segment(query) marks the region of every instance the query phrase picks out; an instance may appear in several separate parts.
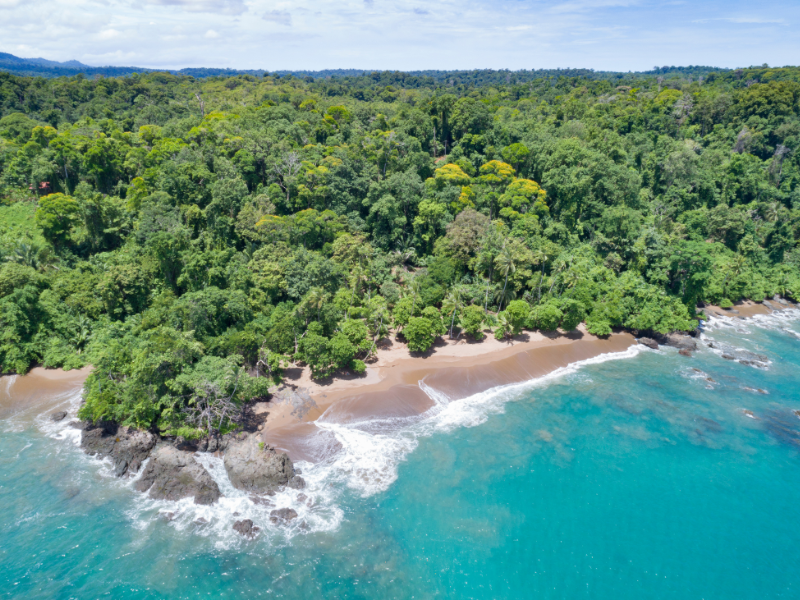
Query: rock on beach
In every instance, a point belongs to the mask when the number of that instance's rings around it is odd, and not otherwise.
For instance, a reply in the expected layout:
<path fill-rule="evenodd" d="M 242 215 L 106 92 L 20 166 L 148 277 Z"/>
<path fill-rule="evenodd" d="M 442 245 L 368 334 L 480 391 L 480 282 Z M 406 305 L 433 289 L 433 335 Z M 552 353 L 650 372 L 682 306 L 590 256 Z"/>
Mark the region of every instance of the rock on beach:
<path fill-rule="evenodd" d="M 177 449 L 173 446 L 161 445 L 153 452 L 142 476 L 135 486 L 139 492 L 148 492 L 153 499 L 178 500 L 188 497 L 193 497 L 195 504 L 207 505 L 212 504 L 220 498 L 221 494 L 217 484 L 202 465 L 196 461 L 192 454 Z"/>
<path fill-rule="evenodd" d="M 155 445 L 157 440 L 155 435 L 149 432 L 121 426 L 107 422 L 96 425 L 87 424 L 81 433 L 81 446 L 88 454 L 111 458 L 114 463 L 115 476 L 121 477 L 127 473 L 136 473 Z"/>
<path fill-rule="evenodd" d="M 250 436 L 243 440 L 230 441 L 224 456 L 224 465 L 230 481 L 235 488 L 250 492 L 261 493 L 273 491 L 280 487 L 288 484 L 295 475 L 292 461 L 287 454 L 279 452 L 272 448 L 261 446 L 255 436 Z"/>

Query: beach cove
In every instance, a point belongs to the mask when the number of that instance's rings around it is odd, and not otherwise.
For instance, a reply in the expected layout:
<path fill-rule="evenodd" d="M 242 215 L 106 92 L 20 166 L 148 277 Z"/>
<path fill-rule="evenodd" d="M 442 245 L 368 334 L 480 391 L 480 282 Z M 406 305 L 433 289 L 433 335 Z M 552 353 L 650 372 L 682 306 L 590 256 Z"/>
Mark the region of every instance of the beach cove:
<path fill-rule="evenodd" d="M 297 527 L 269 527 L 269 512 L 225 484 L 221 460 L 205 453 L 202 459 L 226 495 L 214 506 L 152 500 L 132 490 L 135 480 L 115 479 L 109 465 L 82 454 L 67 422 L 52 423 L 51 413 L 78 405 L 80 373 L 44 404 L 4 405 L 0 477 L 2 501 L 13 508 L 0 521 L 8 597 L 112 595 L 119 597 L 286 597 L 530 597 L 680 597 L 717 588 L 720 598 L 734 598 L 758 590 L 761 597 L 777 598 L 792 594 L 793 522 L 800 495 L 792 475 L 796 469 L 797 394 L 798 326 L 793 310 L 740 319 L 710 317 L 698 339 L 698 350 L 691 359 L 666 346 L 653 352 L 623 333 L 595 345 L 590 337 L 521 341 L 487 356 L 446 356 L 381 363 L 385 375 L 354 391 L 330 386 L 310 394 L 321 414 L 308 413 L 291 423 L 261 431 L 264 437 L 315 424 L 317 434 L 290 436 L 298 449 L 328 447 L 328 454 L 294 460 L 308 484 L 301 503 L 297 491 L 280 492 L 273 500 L 299 511 Z M 247 516 L 263 527 L 257 539 L 243 538 L 231 530 L 233 520 Z M 29 560 L 17 550 L 37 539 L 37 567 L 27 575 Z M 746 352 L 767 358 L 765 368 L 745 365 Z M 720 535 L 727 539 L 724 549 L 714 544 Z M 448 395 L 470 394 L 449 403 Z"/>

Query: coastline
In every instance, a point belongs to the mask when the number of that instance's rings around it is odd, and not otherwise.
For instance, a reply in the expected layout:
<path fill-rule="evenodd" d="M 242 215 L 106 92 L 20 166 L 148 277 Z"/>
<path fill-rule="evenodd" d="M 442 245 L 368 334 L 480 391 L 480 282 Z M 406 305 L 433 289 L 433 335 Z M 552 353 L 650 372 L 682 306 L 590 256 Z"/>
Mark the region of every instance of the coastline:
<path fill-rule="evenodd" d="M 67 371 L 60 369 L 46 369 L 42 367 L 36 367 L 24 375 L 7 375 L 0 378 L 0 420 L 33 409 L 34 417 L 63 404 L 81 390 L 85 380 L 91 371 L 91 365 L 83 368 Z"/>
<path fill-rule="evenodd" d="M 260 436 L 262 441 L 288 453 L 293 460 L 321 461 L 335 448 L 317 439 L 320 432 L 316 422 L 342 424 L 359 422 L 403 420 L 421 415 L 436 405 L 440 394 L 445 402 L 464 398 L 495 388 L 538 379 L 575 363 L 607 354 L 624 352 L 637 343 L 633 335 L 622 330 L 603 339 L 590 335 L 582 325 L 574 332 L 547 334 L 528 332 L 509 342 L 486 339 L 479 343 L 460 342 L 440 344 L 433 352 L 422 356 L 397 355 L 393 349 L 380 353 L 363 377 L 315 384 L 302 375 L 288 380 L 272 401 L 259 409 L 268 414 Z"/>

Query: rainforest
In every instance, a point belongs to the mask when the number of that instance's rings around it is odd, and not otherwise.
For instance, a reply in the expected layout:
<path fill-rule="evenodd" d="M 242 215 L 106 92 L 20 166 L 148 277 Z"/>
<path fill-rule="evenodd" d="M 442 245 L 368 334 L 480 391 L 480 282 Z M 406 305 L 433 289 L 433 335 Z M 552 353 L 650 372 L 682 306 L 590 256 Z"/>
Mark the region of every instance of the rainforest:
<path fill-rule="evenodd" d="M 200 78 L 157 72 L 117 77 L 27 77 L 0 72 L 0 370 L 21 375 L 34 366 L 71 369 L 92 365 L 79 415 L 190 438 L 235 428 L 244 403 L 268 396 L 289 365 L 306 364 L 316 379 L 361 375 L 384 337 L 398 334 L 415 354 L 428 352 L 440 336 L 505 339 L 527 330 L 570 331 L 583 322 L 590 333 L 603 337 L 620 328 L 654 334 L 695 330 L 706 303 L 729 309 L 738 300 L 762 301 L 777 295 L 800 301 L 800 69 L 761 67 L 725 71 L 678 69 L 629 74 L 548 72 L 522 78 L 510 72 L 436 77 L 387 72 L 319 77 L 271 74 Z"/>

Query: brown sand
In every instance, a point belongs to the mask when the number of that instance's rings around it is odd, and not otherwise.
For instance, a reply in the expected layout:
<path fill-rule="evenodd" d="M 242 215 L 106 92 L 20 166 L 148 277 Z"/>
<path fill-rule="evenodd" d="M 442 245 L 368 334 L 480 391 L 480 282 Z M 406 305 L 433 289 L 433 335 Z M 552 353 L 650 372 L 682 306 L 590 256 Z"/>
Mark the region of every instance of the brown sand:
<path fill-rule="evenodd" d="M 317 460 L 334 449 L 335 441 L 312 424 L 321 417 L 330 422 L 345 423 L 386 418 L 412 417 L 428 410 L 434 403 L 419 387 L 420 381 L 451 398 L 463 398 L 499 386 L 535 379 L 573 363 L 607 353 L 624 351 L 636 342 L 629 333 L 616 333 L 603 340 L 590 334 L 582 327 L 569 334 L 544 335 L 540 333 L 528 333 L 510 342 L 501 342 L 491 338 L 481 343 L 445 342 L 424 356 L 413 356 L 396 340 L 392 340 L 388 348 L 379 350 L 377 360 L 363 377 L 315 383 L 299 369 L 286 384 L 307 389 L 314 403 L 300 415 L 289 402 L 269 407 L 269 417 L 262 435 L 265 442 L 287 451 L 293 459 Z"/>
<path fill-rule="evenodd" d="M 708 314 L 715 316 L 747 318 L 759 315 L 766 315 L 770 314 L 776 310 L 784 310 L 796 307 L 792 306 L 783 306 L 775 301 L 767 301 L 764 303 L 757 303 L 749 300 L 736 302 L 732 309 L 724 309 L 715 305 L 707 305 L 703 310 Z"/>
<path fill-rule="evenodd" d="M 78 370 L 66 371 L 55 369 L 34 368 L 27 374 L 23 376 L 16 375 L 0 377 L 0 419 L 19 413 L 29 413 L 34 416 L 63 405 L 72 396 L 81 389 L 86 378 L 91 371 L 91 366 Z"/>

